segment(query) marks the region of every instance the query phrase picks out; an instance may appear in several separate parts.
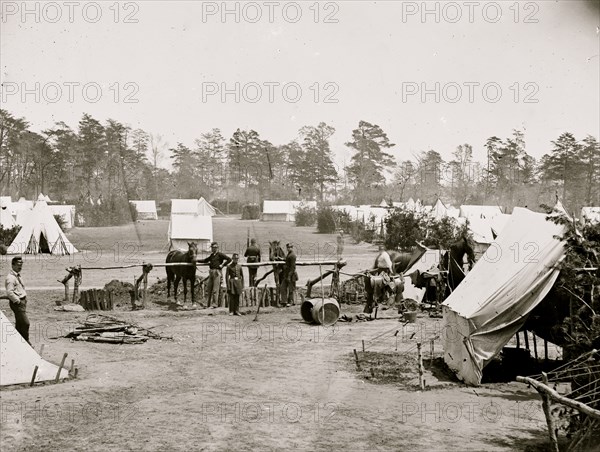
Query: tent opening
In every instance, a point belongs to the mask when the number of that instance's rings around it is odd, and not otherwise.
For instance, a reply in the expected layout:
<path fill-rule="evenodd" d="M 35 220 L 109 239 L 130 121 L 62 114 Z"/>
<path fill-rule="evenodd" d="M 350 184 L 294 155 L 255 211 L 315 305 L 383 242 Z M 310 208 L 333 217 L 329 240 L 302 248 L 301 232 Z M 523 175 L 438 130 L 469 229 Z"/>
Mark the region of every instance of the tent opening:
<path fill-rule="evenodd" d="M 46 238 L 44 233 L 42 232 L 40 235 L 39 252 L 44 253 L 50 253 L 50 250 L 47 239 Z"/>

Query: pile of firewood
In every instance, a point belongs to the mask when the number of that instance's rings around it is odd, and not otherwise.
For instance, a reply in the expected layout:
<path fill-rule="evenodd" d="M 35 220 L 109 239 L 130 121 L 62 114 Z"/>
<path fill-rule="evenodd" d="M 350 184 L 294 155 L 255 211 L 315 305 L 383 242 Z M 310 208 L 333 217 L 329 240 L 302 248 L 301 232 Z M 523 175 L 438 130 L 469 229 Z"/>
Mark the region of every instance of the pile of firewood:
<path fill-rule="evenodd" d="M 159 339 L 172 339 L 169 337 L 164 337 L 148 329 L 132 323 L 123 321 L 112 317 L 96 314 L 91 314 L 86 319 L 83 325 L 68 333 L 65 337 L 81 341 L 112 343 L 121 344 L 137 344 L 146 342 L 148 338 Z"/>

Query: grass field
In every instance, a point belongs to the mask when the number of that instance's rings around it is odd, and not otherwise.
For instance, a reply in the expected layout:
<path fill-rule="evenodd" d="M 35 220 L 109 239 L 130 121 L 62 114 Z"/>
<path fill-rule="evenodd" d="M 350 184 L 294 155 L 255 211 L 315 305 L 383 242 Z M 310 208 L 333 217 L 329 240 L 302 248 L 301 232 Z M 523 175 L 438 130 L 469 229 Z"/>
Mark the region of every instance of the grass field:
<path fill-rule="evenodd" d="M 417 389 L 416 341 L 426 344 L 426 358 L 430 356 L 429 339 L 435 337 L 433 357 L 442 357 L 441 320 L 420 314 L 416 324 L 403 325 L 394 310 L 381 311 L 377 321 L 358 323 L 340 323 L 328 328 L 302 323 L 298 307 L 262 309 L 257 321 L 253 321 L 255 308 L 243 308 L 243 317 L 228 317 L 224 308 L 175 312 L 162 305 L 150 303 L 144 311 L 131 311 L 125 305 L 110 314 L 173 338 L 136 345 L 120 345 L 71 341 L 61 337 L 85 319 L 87 314 L 53 311 L 54 299 L 62 299 L 62 286 L 56 282 L 74 262 L 87 266 L 163 261 L 165 253 L 167 221 L 151 221 L 115 228 L 80 228 L 69 232 L 69 237 L 83 252 L 71 257 L 55 259 L 27 256 L 23 273 L 27 287 L 39 287 L 30 291 L 28 310 L 31 323 L 31 340 L 37 351 L 44 344 L 44 358 L 57 363 L 66 351 L 80 371 L 77 378 L 60 384 L 3 388 L 0 392 L 0 443 L 2 451 L 109 450 L 186 451 L 190 450 L 413 451 L 474 451 L 539 450 L 536 445 L 545 443 L 545 420 L 536 391 L 518 383 L 487 384 L 472 389 L 435 372 L 425 371 L 426 391 Z M 301 260 L 328 259 L 328 244 L 335 243 L 335 236 L 315 234 L 314 228 L 297 228 L 290 224 L 214 218 L 215 238 L 227 253 L 245 245 L 247 230 L 263 244 L 273 238 L 296 243 Z M 374 245 L 346 243 L 345 252 L 349 273 L 370 266 L 376 253 Z M 83 286 L 101 287 L 112 278 L 130 282 L 140 270 L 84 271 Z M 301 267 L 299 286 L 318 273 L 318 267 Z M 352 315 L 362 311 L 361 305 L 341 305 L 342 313 Z M 15 318 L 4 300 L 0 306 L 12 322 Z M 356 348 L 362 367 L 358 371 L 352 350 Z M 2 256 L 2 277 L 7 267 L 7 256 Z M 152 271 L 151 278 L 164 277 L 162 272 Z"/>

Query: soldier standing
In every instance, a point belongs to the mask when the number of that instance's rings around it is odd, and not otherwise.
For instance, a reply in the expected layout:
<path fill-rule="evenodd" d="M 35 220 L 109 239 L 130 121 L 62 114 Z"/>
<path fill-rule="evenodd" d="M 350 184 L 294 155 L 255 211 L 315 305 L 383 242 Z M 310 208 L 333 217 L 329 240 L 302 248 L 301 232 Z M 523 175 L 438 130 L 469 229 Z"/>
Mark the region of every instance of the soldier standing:
<path fill-rule="evenodd" d="M 247 263 L 256 263 L 261 262 L 261 252 L 260 248 L 256 243 L 256 239 L 252 238 L 250 242 L 250 246 L 248 246 L 244 254 Z M 255 283 L 257 272 L 257 267 L 248 267 L 249 277 L 249 283 L 250 287 L 253 287 Z"/>
<path fill-rule="evenodd" d="M 235 252 L 232 256 L 232 263 L 227 266 L 227 273 L 226 275 L 227 287 L 229 298 L 229 315 L 234 315 L 239 316 L 239 304 L 240 296 L 243 292 L 244 284 L 244 279 L 242 269 L 238 262 L 239 255 Z"/>
<path fill-rule="evenodd" d="M 230 263 L 232 259 L 226 255 L 220 252 L 217 242 L 213 242 L 211 245 L 211 253 L 206 259 L 197 260 L 197 262 L 205 263 L 209 263 L 209 274 L 207 286 L 208 294 L 207 307 L 210 307 L 212 299 L 214 298 L 216 307 L 218 306 L 219 298 L 219 292 L 221 284 L 222 268 Z"/>
<path fill-rule="evenodd" d="M 282 302 L 287 306 L 294 305 L 295 303 L 296 282 L 298 279 L 298 275 L 296 271 L 296 255 L 293 249 L 293 244 L 289 243 L 286 245 L 288 253 L 285 259 L 285 263 L 283 273 L 283 280 L 281 288 Z"/>

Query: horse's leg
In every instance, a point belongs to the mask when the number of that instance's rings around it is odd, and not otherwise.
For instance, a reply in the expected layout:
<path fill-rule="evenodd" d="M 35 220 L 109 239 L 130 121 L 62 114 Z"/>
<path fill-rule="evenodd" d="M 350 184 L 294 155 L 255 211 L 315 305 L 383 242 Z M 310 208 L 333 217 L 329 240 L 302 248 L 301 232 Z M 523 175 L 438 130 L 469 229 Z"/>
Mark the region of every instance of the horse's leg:
<path fill-rule="evenodd" d="M 170 292 L 172 279 L 172 274 L 167 267 L 167 292 L 168 292 L 167 296 L 167 300 L 169 300 L 170 296 Z"/>
<path fill-rule="evenodd" d="M 195 280 L 196 278 L 195 271 L 194 271 L 191 276 L 190 281 L 191 299 L 192 305 L 195 305 L 195 293 L 194 295 L 195 289 Z"/>
<path fill-rule="evenodd" d="M 187 282 L 188 280 L 187 275 L 186 275 L 182 277 L 183 287 L 184 301 L 184 305 L 187 301 Z"/>
<path fill-rule="evenodd" d="M 181 278 L 182 277 L 178 274 L 175 275 L 174 286 L 174 295 L 175 301 L 177 304 L 177 295 L 179 282 Z"/>

